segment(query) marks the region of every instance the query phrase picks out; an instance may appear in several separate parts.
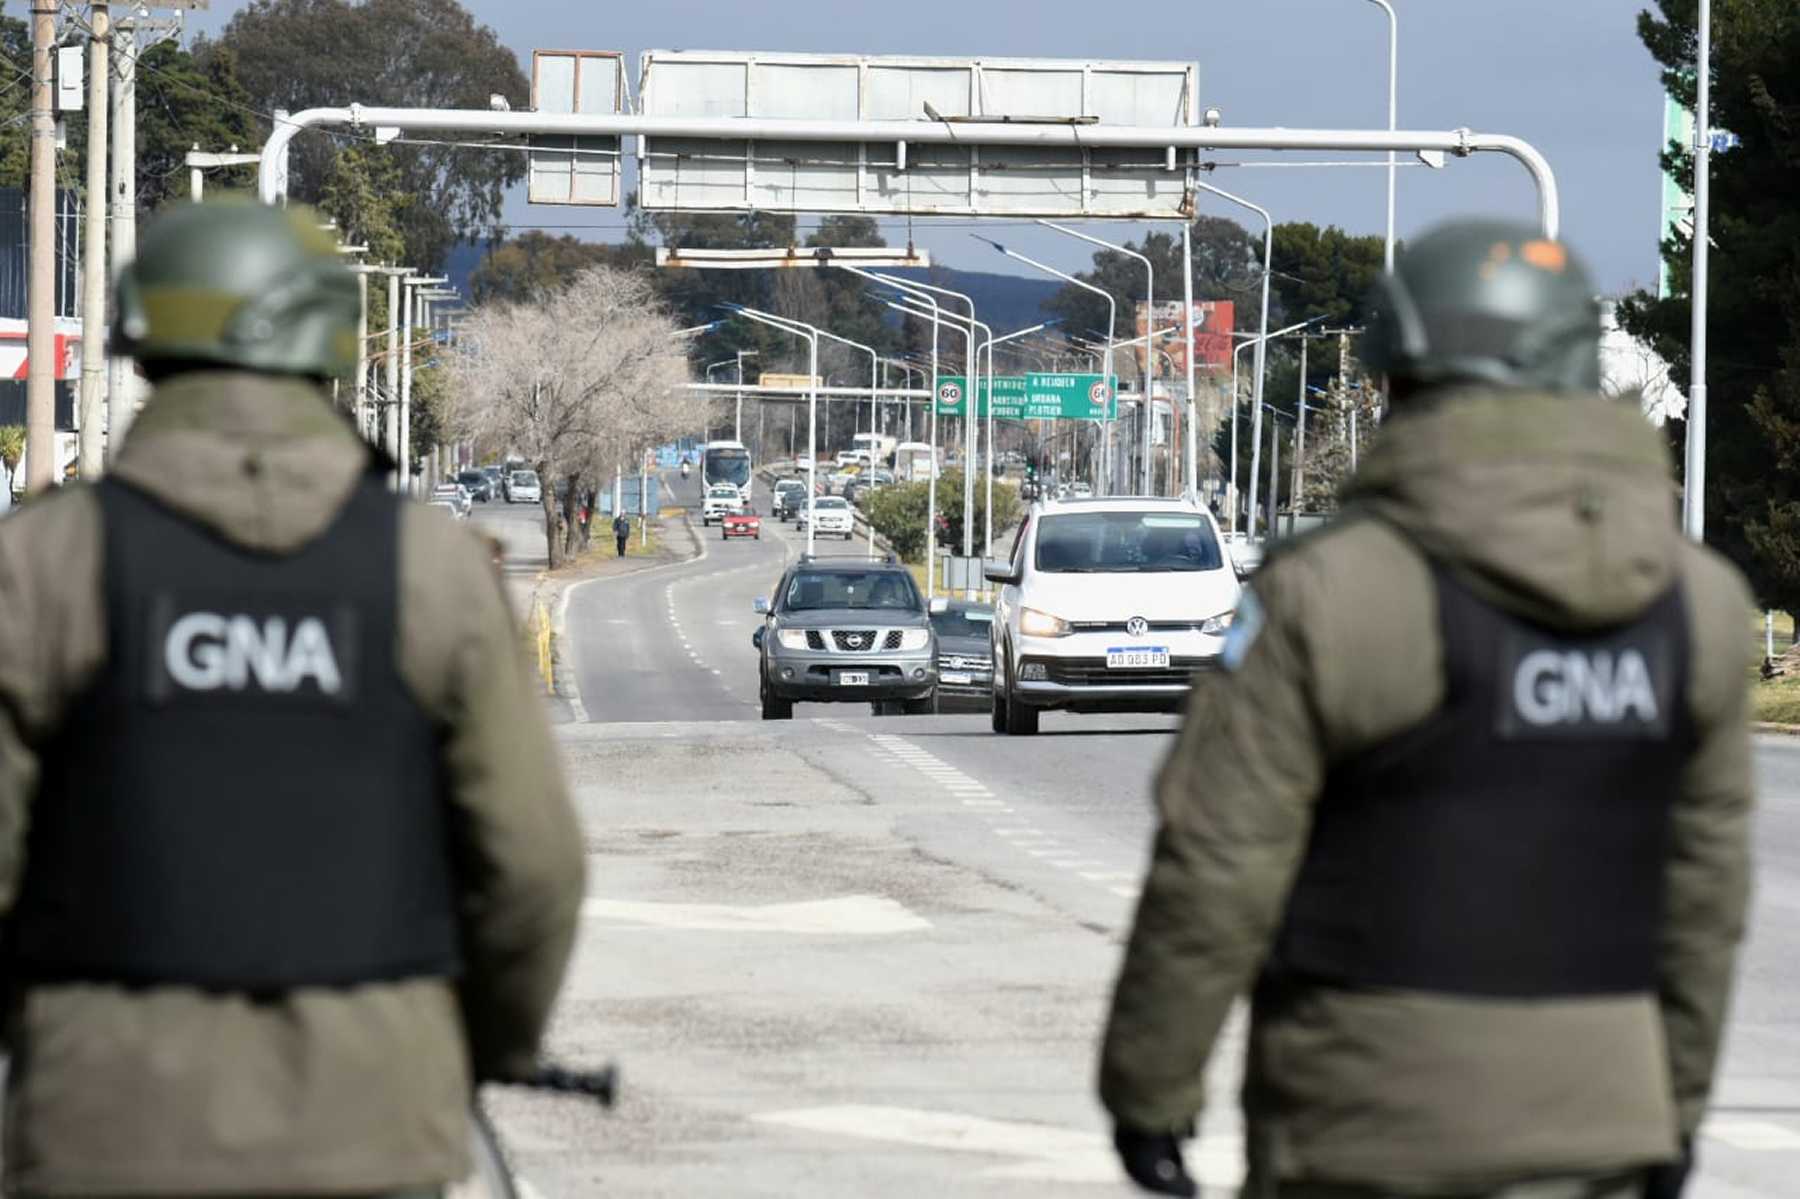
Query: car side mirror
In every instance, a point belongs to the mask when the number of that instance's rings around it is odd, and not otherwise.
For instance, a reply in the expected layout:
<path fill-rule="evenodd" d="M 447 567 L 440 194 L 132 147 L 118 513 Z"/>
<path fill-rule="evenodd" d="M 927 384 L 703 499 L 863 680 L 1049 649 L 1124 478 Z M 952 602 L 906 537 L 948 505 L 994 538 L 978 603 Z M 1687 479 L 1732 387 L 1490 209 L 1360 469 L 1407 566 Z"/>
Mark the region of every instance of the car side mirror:
<path fill-rule="evenodd" d="M 1019 579 L 1019 572 L 1015 570 L 1010 562 L 1003 560 L 991 559 L 984 563 L 983 575 L 987 581 L 1005 584 L 1017 583 Z"/>
<path fill-rule="evenodd" d="M 769 600 L 765 597 L 758 597 L 753 600 L 753 612 L 757 614 L 767 614 L 769 611 Z"/>
<path fill-rule="evenodd" d="M 933 614 L 941 614 L 947 611 L 949 602 L 947 597 L 934 597 L 929 604 L 929 611 Z"/>
<path fill-rule="evenodd" d="M 766 627 L 759 627 L 753 631 L 751 640 L 754 648 L 760 650 L 763 646 L 766 631 Z"/>

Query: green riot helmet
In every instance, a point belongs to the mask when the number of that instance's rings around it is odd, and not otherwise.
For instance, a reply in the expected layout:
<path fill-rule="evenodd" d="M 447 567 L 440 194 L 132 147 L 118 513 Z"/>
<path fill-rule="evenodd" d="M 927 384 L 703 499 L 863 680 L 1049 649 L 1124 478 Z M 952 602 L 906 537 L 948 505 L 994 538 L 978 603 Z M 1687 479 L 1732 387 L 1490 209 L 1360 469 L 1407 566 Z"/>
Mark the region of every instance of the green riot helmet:
<path fill-rule="evenodd" d="M 325 378 L 345 374 L 354 366 L 360 305 L 359 286 L 315 212 L 304 207 L 280 208 L 229 199 L 171 206 L 144 227 L 138 257 L 121 271 L 117 284 L 113 342 L 114 352 L 134 358 L 153 373 L 158 364 L 226 366 L 267 373 Z"/>
<path fill-rule="evenodd" d="M 1360 356 L 1370 369 L 1412 387 L 1464 382 L 1553 391 L 1596 391 L 1599 387 L 1600 313 L 1595 289 L 1585 265 L 1561 242 L 1548 239 L 1531 226 L 1513 222 L 1466 219 L 1442 223 L 1408 246 L 1393 274 L 1380 278 L 1372 292 Z"/>

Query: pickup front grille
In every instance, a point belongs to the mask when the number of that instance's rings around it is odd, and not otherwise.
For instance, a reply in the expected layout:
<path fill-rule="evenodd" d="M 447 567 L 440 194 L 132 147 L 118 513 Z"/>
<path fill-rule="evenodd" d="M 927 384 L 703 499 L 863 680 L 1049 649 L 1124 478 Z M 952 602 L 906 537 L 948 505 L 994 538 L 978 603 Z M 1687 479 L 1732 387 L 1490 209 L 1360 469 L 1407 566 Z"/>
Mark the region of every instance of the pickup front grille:
<path fill-rule="evenodd" d="M 878 638 L 877 631 L 870 629 L 848 630 L 837 629 L 830 632 L 834 648 L 840 652 L 865 652 L 875 648 Z"/>
<path fill-rule="evenodd" d="M 807 644 L 809 649 L 821 651 L 825 649 L 825 643 L 822 634 L 817 630 L 808 629 L 806 633 Z"/>

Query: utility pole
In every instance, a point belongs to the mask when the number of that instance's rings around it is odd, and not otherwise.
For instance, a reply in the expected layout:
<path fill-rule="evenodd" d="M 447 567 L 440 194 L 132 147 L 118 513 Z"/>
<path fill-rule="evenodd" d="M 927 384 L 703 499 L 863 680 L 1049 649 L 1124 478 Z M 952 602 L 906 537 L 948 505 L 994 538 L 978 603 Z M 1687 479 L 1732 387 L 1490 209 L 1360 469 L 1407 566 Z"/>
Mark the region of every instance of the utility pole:
<path fill-rule="evenodd" d="M 110 9 L 106 0 L 93 0 L 86 100 L 88 128 L 83 242 L 82 349 L 78 420 L 79 434 L 78 474 L 86 482 L 99 477 L 105 454 L 104 428 L 106 313 L 106 247 L 107 139 Z"/>
<path fill-rule="evenodd" d="M 137 66 L 137 23 L 128 19 L 115 23 L 111 37 L 116 65 L 110 94 L 111 182 L 112 269 L 115 275 L 135 259 L 136 242 L 135 135 L 135 86 Z M 116 356 L 109 364 L 108 389 L 108 457 L 116 455 L 135 415 L 136 377 L 131 360 Z"/>
<path fill-rule="evenodd" d="M 370 431 L 368 419 L 368 385 L 369 367 L 368 344 L 368 270 L 356 267 L 359 295 L 359 309 L 357 333 L 357 357 L 354 380 L 354 403 L 355 423 L 360 436 L 367 438 Z"/>
<path fill-rule="evenodd" d="M 1301 509 L 1304 474 L 1306 394 L 1307 390 L 1307 366 L 1308 338 L 1303 335 L 1300 340 L 1301 349 L 1296 426 L 1296 447 L 1290 509 L 1296 513 Z"/>
<path fill-rule="evenodd" d="M 1362 399 L 1360 389 L 1352 399 L 1349 376 L 1349 366 L 1350 332 L 1346 329 L 1338 332 L 1339 346 L 1338 377 L 1343 399 L 1349 403 L 1349 463 L 1352 474 L 1357 469 L 1358 451 L 1358 417 Z"/>
<path fill-rule="evenodd" d="M 56 0 L 32 0 L 33 65 L 31 98 L 27 376 L 27 488 L 34 493 L 52 485 L 56 478 L 55 427 L 55 389 L 57 370 L 54 327 L 57 240 L 55 226 L 55 134 L 51 82 L 51 52 L 55 43 Z"/>

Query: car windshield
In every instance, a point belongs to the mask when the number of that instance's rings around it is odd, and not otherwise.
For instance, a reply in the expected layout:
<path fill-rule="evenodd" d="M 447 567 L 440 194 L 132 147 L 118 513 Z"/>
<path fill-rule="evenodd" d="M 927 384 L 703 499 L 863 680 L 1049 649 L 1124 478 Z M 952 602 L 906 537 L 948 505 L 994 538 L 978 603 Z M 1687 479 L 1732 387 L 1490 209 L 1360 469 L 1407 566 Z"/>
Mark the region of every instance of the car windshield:
<path fill-rule="evenodd" d="M 918 610 L 924 605 L 910 576 L 893 570 L 877 571 L 846 571 L 800 571 L 791 578 L 783 598 L 783 609 L 791 612 L 834 609 Z"/>
<path fill-rule="evenodd" d="M 931 624 L 939 636 L 951 638 L 987 638 L 993 621 L 992 609 L 987 608 L 970 608 L 966 609 L 951 609 L 930 615 Z"/>
<path fill-rule="evenodd" d="M 1046 516 L 1040 522 L 1036 552 L 1036 569 L 1048 573 L 1126 573 L 1208 571 L 1222 568 L 1221 548 L 1204 516 L 1177 512 L 1086 512 Z"/>
<path fill-rule="evenodd" d="M 827 510 L 842 509 L 847 507 L 847 501 L 839 497 L 825 497 L 817 500 L 814 506 L 820 510 Z"/>
<path fill-rule="evenodd" d="M 512 476 L 512 483 L 516 486 L 524 485 L 537 486 L 538 480 L 534 473 L 527 471 L 515 472 Z"/>

